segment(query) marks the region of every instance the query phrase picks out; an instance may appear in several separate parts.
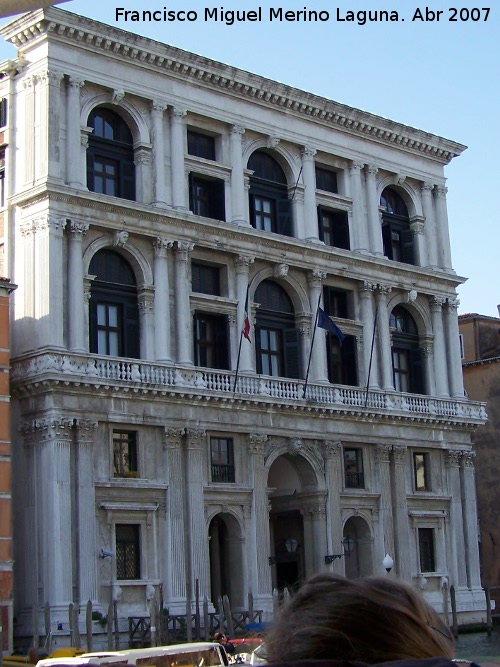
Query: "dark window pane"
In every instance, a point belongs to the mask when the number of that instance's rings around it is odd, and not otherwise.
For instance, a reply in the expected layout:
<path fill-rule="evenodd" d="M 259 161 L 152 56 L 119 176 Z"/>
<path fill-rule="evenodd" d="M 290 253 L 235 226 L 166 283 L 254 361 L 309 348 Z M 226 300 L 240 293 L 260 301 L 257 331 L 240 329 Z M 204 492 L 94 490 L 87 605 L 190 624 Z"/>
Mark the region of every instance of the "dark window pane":
<path fill-rule="evenodd" d="M 262 151 L 255 151 L 251 156 L 248 162 L 248 169 L 254 171 L 254 177 L 269 181 L 286 185 L 287 183 L 285 173 L 277 161 L 270 155 Z"/>
<path fill-rule="evenodd" d="M 212 482 L 227 483 L 234 483 L 235 479 L 235 472 L 233 454 L 233 440 L 230 438 L 220 438 L 212 437 L 210 440 L 211 466 L 212 476 Z"/>
<path fill-rule="evenodd" d="M 116 573 L 117 579 L 129 580 L 132 579 L 140 579 L 141 575 L 140 570 L 140 526 L 135 524 L 116 524 L 115 528 L 116 532 Z"/>
<path fill-rule="evenodd" d="M 344 448 L 344 463 L 345 485 L 346 488 L 364 488 L 364 478 L 362 449 L 358 448 Z"/>
<path fill-rule="evenodd" d="M 414 461 L 414 473 L 415 491 L 430 491 L 429 474 L 429 455 L 426 453 L 414 453 L 413 457 Z"/>
<path fill-rule="evenodd" d="M 419 553 L 420 559 L 420 566 L 421 572 L 436 572 L 435 563 L 434 532 L 434 529 L 430 528 L 419 528 L 418 531 Z"/>
<path fill-rule="evenodd" d="M 215 139 L 214 137 L 197 132 L 188 130 L 187 134 L 188 148 L 188 154 L 211 160 L 216 160 L 215 145 Z"/>
<path fill-rule="evenodd" d="M 316 188 L 325 191 L 334 193 L 338 193 L 337 176 L 335 171 L 316 166 Z"/>
<path fill-rule="evenodd" d="M 138 477 L 137 454 L 137 440 L 135 431 L 113 431 L 113 471 L 115 477 Z"/>
<path fill-rule="evenodd" d="M 223 315 L 218 315 L 196 312 L 194 318 L 194 347 L 195 365 L 208 368 L 215 368 L 228 370 L 229 366 L 229 356 L 228 327 L 227 316 Z"/>
<path fill-rule="evenodd" d="M 224 182 L 218 179 L 201 176 L 190 172 L 190 208 L 196 216 L 197 215 L 218 220 L 225 220 L 225 193 Z"/>
<path fill-rule="evenodd" d="M 220 296 L 220 269 L 217 267 L 210 266 L 193 262 L 192 265 L 192 292 L 216 295 Z"/>
<path fill-rule="evenodd" d="M 349 319 L 348 297 L 349 293 L 344 290 L 337 289 L 333 287 L 325 286 L 323 292 L 324 309 L 327 314 L 333 318 L 342 318 Z"/>
<path fill-rule="evenodd" d="M 334 210 L 319 206 L 318 209 L 319 233 L 320 239 L 328 246 L 346 249 L 350 249 L 348 216 L 346 211 Z"/>

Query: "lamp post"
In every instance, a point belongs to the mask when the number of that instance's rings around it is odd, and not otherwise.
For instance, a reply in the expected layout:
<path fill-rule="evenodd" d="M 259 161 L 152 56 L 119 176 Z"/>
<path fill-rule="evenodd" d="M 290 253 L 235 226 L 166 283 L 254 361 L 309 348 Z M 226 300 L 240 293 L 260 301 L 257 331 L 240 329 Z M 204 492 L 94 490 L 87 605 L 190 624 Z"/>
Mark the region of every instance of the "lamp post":
<path fill-rule="evenodd" d="M 329 564 L 333 562 L 337 559 L 339 559 L 345 556 L 350 556 L 354 548 L 355 540 L 348 535 L 344 539 L 341 543 L 343 547 L 343 553 L 337 554 L 329 554 L 325 556 L 325 564 Z"/>

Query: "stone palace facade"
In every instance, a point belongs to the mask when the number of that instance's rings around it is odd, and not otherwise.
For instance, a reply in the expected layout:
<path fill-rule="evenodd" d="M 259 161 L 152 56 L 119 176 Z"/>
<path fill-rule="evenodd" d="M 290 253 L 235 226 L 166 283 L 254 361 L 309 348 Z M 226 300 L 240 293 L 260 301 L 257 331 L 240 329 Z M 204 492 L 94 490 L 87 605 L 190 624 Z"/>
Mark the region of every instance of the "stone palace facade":
<path fill-rule="evenodd" d="M 19 286 L 12 298 L 12 367 L 15 530 L 15 610 L 18 635 L 29 634 L 33 609 L 51 605 L 54 637 L 69 603 L 106 610 L 110 599 L 117 599 L 120 619 L 148 614 L 149 600 L 160 592 L 170 613 L 184 613 L 196 590 L 214 606 L 227 593 L 233 609 L 246 609 L 248 592 L 267 620 L 272 615 L 272 592 L 326 568 L 352 577 L 382 572 L 386 553 L 395 561 L 390 574 L 414 583 L 440 611 L 448 611 L 448 588 L 453 585 L 462 621 L 485 617 L 485 599 L 480 580 L 472 431 L 485 420 L 484 406 L 464 398 L 459 347 L 456 288 L 462 281 L 451 268 L 444 167 L 466 148 L 460 144 L 52 7 L 21 16 L 0 29 L 3 37 L 18 48 L 18 58 L 2 64 L 0 87 L 4 126 L 2 204 L 6 222 L 1 249 L 5 273 Z M 315 326 L 318 304 L 346 338 Z M 241 336 L 247 313 L 250 325 L 249 337 Z"/>

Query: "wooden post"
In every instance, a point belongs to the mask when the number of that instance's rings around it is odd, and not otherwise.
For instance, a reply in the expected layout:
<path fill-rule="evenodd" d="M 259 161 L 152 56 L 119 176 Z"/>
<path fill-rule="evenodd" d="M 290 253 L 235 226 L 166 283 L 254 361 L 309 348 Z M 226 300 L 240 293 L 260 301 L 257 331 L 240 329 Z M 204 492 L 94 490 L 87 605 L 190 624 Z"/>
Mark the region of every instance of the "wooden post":
<path fill-rule="evenodd" d="M 68 617 L 70 633 L 70 646 L 74 647 L 75 645 L 74 631 L 73 624 L 74 620 L 73 611 L 73 603 L 70 603 L 68 609 Z"/>
<path fill-rule="evenodd" d="M 231 611 L 230 602 L 228 596 L 224 594 L 223 599 L 223 604 L 226 622 L 227 630 L 227 635 L 229 639 L 234 638 L 234 629 L 232 616 Z"/>
<path fill-rule="evenodd" d="M 201 641 L 200 621 L 200 617 L 199 584 L 199 579 L 196 579 L 195 584 L 195 635 L 196 641 Z"/>
<path fill-rule="evenodd" d="M 453 585 L 450 588 L 450 598 L 452 613 L 452 631 L 455 638 L 459 637 L 458 636 L 458 622 L 457 615 L 456 600 L 455 589 Z"/>
<path fill-rule="evenodd" d="M 33 639 L 32 644 L 33 648 L 38 649 L 39 647 L 39 636 L 38 617 L 38 613 L 37 606 L 33 604 L 32 613 L 33 635 Z"/>
<path fill-rule="evenodd" d="M 50 612 L 50 607 L 47 601 L 44 606 L 44 620 L 45 624 L 46 644 L 46 649 L 49 655 L 51 653 L 52 645 L 51 617 Z"/>
<path fill-rule="evenodd" d="M 78 605 L 73 605 L 72 616 L 73 614 L 73 628 L 74 642 L 73 646 L 77 648 L 81 648 L 81 638 L 79 628 L 79 609 Z"/>
<path fill-rule="evenodd" d="M 87 648 L 87 652 L 93 652 L 93 644 L 92 621 L 92 601 L 88 600 L 86 607 L 86 634 Z"/>
<path fill-rule="evenodd" d="M 489 586 L 485 586 L 484 588 L 486 599 L 487 621 L 487 633 L 490 637 L 492 633 L 492 618 L 491 601 L 490 590 Z"/>
<path fill-rule="evenodd" d="M 113 604 L 113 617 L 115 636 L 115 650 L 119 650 L 119 636 L 118 617 L 117 604 L 118 604 L 116 600 L 114 600 L 112 604 Z"/>
<path fill-rule="evenodd" d="M 107 632 L 108 650 L 111 651 L 113 650 L 113 638 L 112 640 L 113 634 L 113 601 L 111 597 L 108 607 L 107 622 Z M 112 596 L 112 590 L 111 593 Z"/>
<path fill-rule="evenodd" d="M 156 601 L 154 596 L 150 601 L 150 627 L 151 647 L 155 647 L 157 644 L 156 621 L 157 623 L 156 614 Z"/>
<path fill-rule="evenodd" d="M 188 643 L 192 642 L 192 630 L 191 607 L 191 601 L 189 596 L 187 596 L 186 601 L 186 637 Z"/>
<path fill-rule="evenodd" d="M 208 609 L 208 599 L 206 595 L 204 596 L 203 605 L 204 630 L 204 637 L 205 641 L 210 641 L 210 619 Z"/>

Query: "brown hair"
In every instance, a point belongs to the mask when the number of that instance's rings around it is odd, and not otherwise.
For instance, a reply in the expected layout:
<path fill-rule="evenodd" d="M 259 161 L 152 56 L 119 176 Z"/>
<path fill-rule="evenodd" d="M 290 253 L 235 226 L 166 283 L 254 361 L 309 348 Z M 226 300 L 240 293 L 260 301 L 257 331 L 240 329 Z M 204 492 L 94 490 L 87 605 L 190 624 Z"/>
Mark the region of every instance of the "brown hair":
<path fill-rule="evenodd" d="M 440 657 L 454 658 L 454 640 L 448 628 L 415 588 L 409 585 L 389 577 L 374 577 L 352 580 L 336 575 L 324 573 L 313 576 L 301 588 L 284 608 L 266 639 L 268 662 L 273 663 L 310 659 L 355 660 L 372 664 L 394 660 Z"/>

